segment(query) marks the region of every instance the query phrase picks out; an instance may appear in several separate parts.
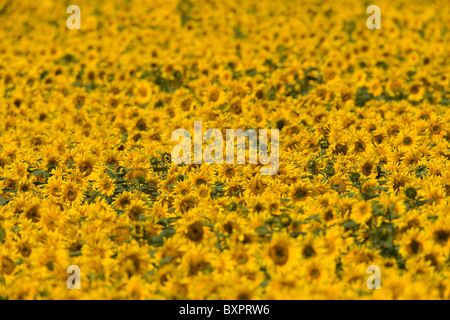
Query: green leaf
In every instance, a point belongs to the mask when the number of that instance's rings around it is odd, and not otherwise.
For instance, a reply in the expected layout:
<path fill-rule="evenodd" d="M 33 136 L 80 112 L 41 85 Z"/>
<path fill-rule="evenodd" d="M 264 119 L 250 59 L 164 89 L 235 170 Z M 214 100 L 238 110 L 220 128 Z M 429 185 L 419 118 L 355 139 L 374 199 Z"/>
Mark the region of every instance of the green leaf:
<path fill-rule="evenodd" d="M 2 226 L 0 226 L 0 242 L 4 244 L 5 243 L 6 233 L 6 232 Z"/>
<path fill-rule="evenodd" d="M 148 243 L 153 246 L 155 247 L 159 247 L 163 245 L 164 244 L 164 240 L 162 236 L 160 234 L 149 239 Z"/>
<path fill-rule="evenodd" d="M 306 219 L 307 220 L 315 220 L 319 222 L 321 221 L 320 216 L 319 218 L 317 214 L 315 215 L 313 215 Z"/>
<path fill-rule="evenodd" d="M 166 228 L 168 229 L 164 229 L 159 235 L 153 237 L 147 238 L 148 243 L 153 246 L 156 247 L 162 246 L 164 244 L 164 240 L 165 236 L 167 238 L 173 236 L 173 234 L 177 231 L 173 228 Z"/>
<path fill-rule="evenodd" d="M 80 256 L 81 254 L 81 250 L 76 250 L 78 251 L 71 252 L 69 255 L 69 257 Z"/>
<path fill-rule="evenodd" d="M 342 223 L 343 228 L 344 227 L 349 228 L 353 228 L 357 226 L 355 221 L 351 220 L 348 220 Z"/>
<path fill-rule="evenodd" d="M 260 234 L 268 234 L 273 233 L 267 230 L 267 226 L 263 226 L 261 227 L 260 227 L 256 229 L 255 228 L 255 232 L 256 232 Z"/>
<path fill-rule="evenodd" d="M 368 92 L 368 88 L 366 87 L 359 87 L 357 90 L 355 98 L 355 105 L 358 107 L 363 107 L 366 103 L 374 98 L 373 95 Z"/>
<path fill-rule="evenodd" d="M 32 172 L 33 176 L 37 176 L 45 174 L 44 173 L 44 171 L 42 170 L 35 170 Z"/>
<path fill-rule="evenodd" d="M 20 258 L 19 260 L 14 263 L 14 265 L 21 265 L 22 264 L 24 260 Z"/>
<path fill-rule="evenodd" d="M 173 260 L 173 256 L 168 256 L 160 260 L 160 264 L 161 266 L 167 264 Z"/>
<path fill-rule="evenodd" d="M 256 75 L 257 73 L 256 69 L 253 68 L 253 69 L 246 70 L 246 75 L 252 77 Z"/>
<path fill-rule="evenodd" d="M 304 235 L 303 236 L 307 235 L 307 232 L 293 232 L 289 234 L 294 238 L 296 238 L 300 235 Z"/>

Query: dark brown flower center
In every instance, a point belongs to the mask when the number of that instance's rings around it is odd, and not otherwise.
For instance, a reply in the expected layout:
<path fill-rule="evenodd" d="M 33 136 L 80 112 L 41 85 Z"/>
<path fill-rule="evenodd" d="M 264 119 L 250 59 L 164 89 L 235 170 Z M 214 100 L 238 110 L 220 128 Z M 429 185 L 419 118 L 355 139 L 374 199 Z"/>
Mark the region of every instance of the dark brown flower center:
<path fill-rule="evenodd" d="M 279 244 L 277 244 L 272 247 L 271 248 L 269 254 L 270 257 L 276 265 L 281 265 L 279 266 L 285 265 L 289 257 L 289 252 L 288 248 Z"/>
<path fill-rule="evenodd" d="M 203 238 L 204 232 L 202 224 L 198 222 L 191 224 L 188 228 L 188 230 L 187 237 L 192 241 L 196 242 L 200 242 Z"/>

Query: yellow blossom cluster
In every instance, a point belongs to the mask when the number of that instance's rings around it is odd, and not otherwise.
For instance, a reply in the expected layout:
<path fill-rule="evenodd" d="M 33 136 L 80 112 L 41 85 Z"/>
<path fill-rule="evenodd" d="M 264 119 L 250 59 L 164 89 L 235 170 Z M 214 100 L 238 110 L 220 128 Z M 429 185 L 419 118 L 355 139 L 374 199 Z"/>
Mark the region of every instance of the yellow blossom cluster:
<path fill-rule="evenodd" d="M 286 1 L 254 0 L 120 0 L 76 1 L 81 10 L 81 29 L 67 29 L 66 1 L 0 0 L 0 299 L 450 299 L 450 124 L 450 6 L 447 0 L 378 0 L 381 11 L 381 29 L 367 28 L 366 0 L 306 0 Z M 260 175 L 261 164 L 173 164 L 171 133 L 180 127 L 192 131 L 194 121 L 203 121 L 203 129 L 279 129 L 280 154 L 279 171 L 273 175 Z M 67 289 L 68 266 L 81 267 L 81 289 Z M 380 267 L 381 289 L 369 289 L 367 268 L 373 265 Z"/>

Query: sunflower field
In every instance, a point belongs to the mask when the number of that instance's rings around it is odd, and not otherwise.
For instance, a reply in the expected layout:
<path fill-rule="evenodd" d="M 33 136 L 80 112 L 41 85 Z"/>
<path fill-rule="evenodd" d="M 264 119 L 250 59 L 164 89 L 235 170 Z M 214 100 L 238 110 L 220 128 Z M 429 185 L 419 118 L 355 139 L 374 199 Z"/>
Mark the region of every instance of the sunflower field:
<path fill-rule="evenodd" d="M 446 0 L 378 0 L 374 3 L 360 0 L 96 0 L 58 1 L 0 0 L 0 299 L 34 299 L 450 299 L 450 3 Z M 273 175 L 260 175 L 261 164 L 173 164 L 171 133 L 180 127 L 192 131 L 194 121 L 203 121 L 203 129 L 279 129 L 279 171 Z M 368 29 L 366 7 L 375 4 L 381 9 L 381 29 Z M 70 15 L 66 10 L 71 4 L 81 8 L 81 29 L 69 29 L 66 22 Z M 79 266 L 81 289 L 68 289 L 68 266 Z M 378 266 L 382 287 L 368 289 L 369 266 Z"/>

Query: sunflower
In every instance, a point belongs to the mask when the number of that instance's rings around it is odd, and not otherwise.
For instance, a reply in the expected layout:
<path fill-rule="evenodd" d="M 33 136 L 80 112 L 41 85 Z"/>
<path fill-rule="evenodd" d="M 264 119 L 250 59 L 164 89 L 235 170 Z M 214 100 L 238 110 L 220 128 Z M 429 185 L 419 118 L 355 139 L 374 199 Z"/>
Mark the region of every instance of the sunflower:
<path fill-rule="evenodd" d="M 148 210 L 145 202 L 141 200 L 132 200 L 128 206 L 126 210 L 126 213 L 131 221 L 139 221 L 143 215 L 144 216 L 145 216 Z"/>
<path fill-rule="evenodd" d="M 168 211 L 169 209 L 167 204 L 159 201 L 155 202 L 154 201 L 152 208 L 153 215 L 158 218 L 161 217 L 161 218 L 165 218 L 169 211 Z"/>
<path fill-rule="evenodd" d="M 276 216 L 280 215 L 281 213 L 281 205 L 280 201 L 276 196 L 266 195 L 262 197 L 263 198 L 267 204 L 268 212 L 273 215 Z"/>
<path fill-rule="evenodd" d="M 197 206 L 199 202 L 199 198 L 196 196 L 192 194 L 187 194 L 189 195 L 181 196 L 177 197 L 174 203 L 174 205 L 178 213 L 184 214 L 186 213 Z"/>
<path fill-rule="evenodd" d="M 133 194 L 131 192 L 127 191 L 123 192 L 118 195 L 113 203 L 118 209 L 125 210 L 130 205 L 133 198 Z"/>
<path fill-rule="evenodd" d="M 257 300 L 260 296 L 261 289 L 254 285 L 253 281 L 249 280 L 250 279 L 241 278 L 237 276 L 232 276 L 229 283 L 227 283 L 220 297 L 222 299 L 245 300 Z"/>
<path fill-rule="evenodd" d="M 394 191 L 395 191 L 406 185 L 411 179 L 411 178 L 410 174 L 409 174 L 403 170 L 401 171 L 395 171 L 391 172 L 391 174 L 389 178 L 390 182 L 390 184 L 392 187 Z"/>
<path fill-rule="evenodd" d="M 256 196 L 263 194 L 267 186 L 267 183 L 263 180 L 261 176 L 257 175 L 257 176 L 251 178 L 248 185 L 248 189 L 246 190 L 245 191 L 245 195 L 250 194 L 252 194 Z"/>
<path fill-rule="evenodd" d="M 436 117 L 433 117 L 430 121 L 428 132 L 434 137 L 432 138 L 441 137 L 444 135 L 444 134 L 446 130 L 446 127 L 443 121 L 440 119 Z"/>
<path fill-rule="evenodd" d="M 82 173 L 83 177 L 89 177 L 91 173 L 93 173 L 96 168 L 96 161 L 94 157 L 88 154 L 82 154 L 76 157 L 76 167 L 78 171 Z"/>
<path fill-rule="evenodd" d="M 205 93 L 205 100 L 206 104 L 213 106 L 218 106 L 225 102 L 226 100 L 226 95 L 222 90 L 217 84 L 214 84 L 209 87 Z"/>
<path fill-rule="evenodd" d="M 443 266 L 446 260 L 447 253 L 440 250 L 440 248 L 433 247 L 428 250 L 428 251 L 424 253 L 423 260 L 436 270 L 439 271 Z"/>
<path fill-rule="evenodd" d="M 400 76 L 395 76 L 388 80 L 388 81 L 386 85 L 386 91 L 390 96 L 394 97 L 399 95 L 402 93 L 403 85 L 403 81 Z"/>
<path fill-rule="evenodd" d="M 204 199 L 208 199 L 210 196 L 211 191 L 210 188 L 206 185 L 201 185 L 197 188 L 196 192 L 199 197 L 199 198 Z"/>
<path fill-rule="evenodd" d="M 324 243 L 322 248 L 327 257 L 333 258 L 337 257 L 342 250 L 345 245 L 345 240 L 341 236 L 344 232 L 344 228 L 338 225 L 335 225 L 329 228 L 328 227 L 322 241 Z"/>
<path fill-rule="evenodd" d="M 182 244 L 181 238 L 177 239 L 178 238 L 170 237 L 172 238 L 167 238 L 164 242 L 163 246 L 161 248 L 155 255 L 159 261 L 170 258 L 171 257 L 170 263 L 176 264 L 179 261 L 185 253 L 184 247 L 183 249 Z"/>
<path fill-rule="evenodd" d="M 153 91 L 149 83 L 144 81 L 139 81 L 136 86 L 134 90 L 134 96 L 136 101 L 139 105 L 143 105 L 149 102 L 151 99 Z"/>
<path fill-rule="evenodd" d="M 188 278 L 196 276 L 200 273 L 205 271 L 210 266 L 211 262 L 211 256 L 205 249 L 193 248 L 186 253 L 183 257 L 181 263 L 181 269 L 184 274 Z"/>
<path fill-rule="evenodd" d="M 339 194 L 344 194 L 347 189 L 347 183 L 345 178 L 340 175 L 334 175 L 329 179 L 329 183 L 330 187 L 334 189 Z"/>
<path fill-rule="evenodd" d="M 208 171 L 204 170 L 198 172 L 190 174 L 189 177 L 191 182 L 194 187 L 198 187 L 201 185 L 207 185 L 210 183 L 211 177 L 210 173 Z"/>
<path fill-rule="evenodd" d="M 201 242 L 203 238 L 204 234 L 204 226 L 199 222 L 195 222 L 188 225 L 186 231 L 186 237 L 190 240 L 194 242 Z"/>
<path fill-rule="evenodd" d="M 62 184 L 61 189 L 62 189 L 61 194 L 61 198 L 65 201 L 72 205 L 80 205 L 84 198 L 84 191 L 81 186 L 76 183 L 72 181 L 67 181 Z"/>
<path fill-rule="evenodd" d="M 12 169 L 16 176 L 23 179 L 26 174 L 28 169 L 28 165 L 26 163 L 22 162 L 15 161 L 13 164 L 13 165 Z"/>
<path fill-rule="evenodd" d="M 321 212 L 321 219 L 324 223 L 326 225 L 334 225 L 332 224 L 336 223 L 337 213 L 335 208 L 331 206 L 330 206 L 323 208 Z"/>
<path fill-rule="evenodd" d="M 187 220 L 180 223 L 177 229 L 178 230 L 177 237 L 184 237 L 184 242 L 191 246 L 201 245 L 206 245 L 210 244 L 213 240 L 211 231 L 209 226 L 203 220 L 200 216 L 203 216 L 202 212 L 193 210 L 186 215 Z"/>
<path fill-rule="evenodd" d="M 35 186 L 33 183 L 33 180 L 35 179 L 29 178 L 25 176 L 19 182 L 17 188 L 18 191 L 23 193 L 32 192 Z"/>
<path fill-rule="evenodd" d="M 416 133 L 412 130 L 408 130 L 404 129 L 400 131 L 400 132 L 396 138 L 397 138 L 397 145 L 401 148 L 413 148 L 417 145 L 418 141 L 418 137 Z"/>
<path fill-rule="evenodd" d="M 446 250 L 448 250 L 450 246 L 450 227 L 449 223 L 445 220 L 441 218 L 440 219 L 428 227 L 429 231 L 427 233 L 431 235 L 433 242 L 438 246 L 442 248 L 446 248 Z"/>
<path fill-rule="evenodd" d="M 142 275 L 145 273 L 149 272 L 151 264 L 151 259 L 148 252 L 143 248 L 139 248 L 139 246 L 133 246 L 132 243 L 130 245 L 123 248 L 120 252 L 117 257 L 117 268 L 122 271 L 129 277 L 131 277 L 134 275 Z"/>
<path fill-rule="evenodd" d="M 56 228 L 60 228 L 63 224 L 63 218 L 61 214 L 61 209 L 59 205 L 51 203 L 45 202 L 44 201 L 43 209 L 41 214 L 40 221 L 44 227 L 45 227 L 49 230 L 55 229 Z"/>
<path fill-rule="evenodd" d="M 400 247 L 399 252 L 402 256 L 407 257 L 416 256 L 423 253 L 427 251 L 429 240 L 426 240 L 423 231 L 420 231 L 416 228 L 411 228 L 403 234 L 401 239 L 397 241 Z"/>
<path fill-rule="evenodd" d="M 350 216 L 352 220 L 359 224 L 363 224 L 365 223 L 371 218 L 372 214 L 372 210 L 370 202 L 365 201 L 361 201 L 356 203 L 355 202 L 352 207 Z"/>
<path fill-rule="evenodd" d="M 269 243 L 265 245 L 264 252 L 264 259 L 267 265 L 272 268 L 279 269 L 291 269 L 295 265 L 295 261 L 297 261 L 298 255 L 298 250 L 293 242 L 289 236 L 285 233 L 276 233 Z"/>
<path fill-rule="evenodd" d="M 149 172 L 149 168 L 146 166 L 140 164 L 132 167 L 132 170 L 128 171 L 126 174 L 126 179 L 131 180 L 138 179 L 139 177 L 146 178 Z"/>
<path fill-rule="evenodd" d="M 298 276 L 291 272 L 285 272 L 281 271 L 274 274 L 273 277 L 269 283 L 268 286 L 270 288 L 269 291 L 276 292 L 284 292 L 293 290 L 297 288 L 299 288 L 301 282 Z"/>
<path fill-rule="evenodd" d="M 226 180 L 224 181 L 229 181 L 233 179 L 235 177 L 236 173 L 236 169 L 234 165 L 229 165 L 221 164 L 223 165 L 219 165 L 218 175 L 223 178 Z"/>
<path fill-rule="evenodd" d="M 0 270 L 3 274 L 8 275 L 12 274 L 14 271 L 16 267 L 13 261 L 9 257 L 5 256 L 6 257 L 2 257 L 0 261 Z"/>
<path fill-rule="evenodd" d="M 247 206 L 249 209 L 249 213 L 253 214 L 266 213 L 268 209 L 268 207 L 267 203 L 264 198 L 260 197 L 253 197 L 248 201 Z"/>
<path fill-rule="evenodd" d="M 114 194 L 116 189 L 115 181 L 111 178 L 105 174 L 103 174 L 98 181 L 94 184 L 94 188 L 99 192 L 111 198 Z"/>
<path fill-rule="evenodd" d="M 43 150 L 43 158 L 44 156 L 43 164 L 43 168 L 46 170 L 51 171 L 52 169 L 59 168 L 63 163 L 63 159 L 60 154 L 56 149 L 55 151 L 53 146 L 51 146 L 46 149 L 48 150 Z"/>
<path fill-rule="evenodd" d="M 236 211 L 231 211 L 233 212 L 230 212 L 225 216 L 220 217 L 220 218 L 214 226 L 214 230 L 215 232 L 219 232 L 220 234 L 229 235 L 236 233 L 241 229 L 241 226 L 245 224 L 245 222 L 242 217 L 239 216 Z"/>
<path fill-rule="evenodd" d="M 312 193 L 312 192 L 310 188 L 307 184 L 303 183 L 298 183 L 296 184 L 290 188 L 290 197 L 293 202 L 303 202 L 307 200 L 308 198 Z"/>
<path fill-rule="evenodd" d="M 369 149 L 369 139 L 367 136 L 360 134 L 359 134 L 354 138 L 353 143 L 349 151 L 357 154 L 364 155 Z"/>
<path fill-rule="evenodd" d="M 407 151 L 402 159 L 405 164 L 405 165 L 412 166 L 417 166 L 420 160 L 420 153 L 416 151 Z"/>
<path fill-rule="evenodd" d="M 351 263 L 347 263 L 342 266 L 342 270 L 341 275 L 342 273 L 343 280 L 346 284 L 346 288 L 354 290 L 360 290 L 363 288 L 367 288 L 366 284 L 368 276 L 367 271 L 367 266 L 360 264 Z M 383 288 L 385 287 L 383 278 L 383 283 Z"/>
<path fill-rule="evenodd" d="M 173 191 L 170 193 L 176 196 L 179 195 L 183 195 L 183 196 L 188 194 L 191 193 L 192 189 L 192 185 L 191 181 L 185 180 L 182 181 L 174 182 L 175 186 L 173 187 Z M 172 180 L 172 181 L 174 180 L 170 179 L 168 180 Z"/>
<path fill-rule="evenodd" d="M 119 166 L 122 160 L 122 154 L 119 152 L 115 150 L 110 150 L 104 154 L 103 157 L 103 162 L 107 165 L 115 167 L 115 168 Z"/>
<path fill-rule="evenodd" d="M 333 273 L 329 266 L 332 265 L 331 261 L 327 262 L 321 259 L 315 258 L 314 259 L 308 260 L 302 268 L 302 273 L 304 277 L 308 283 L 316 284 L 321 283 L 326 283 L 329 281 L 330 277 Z"/>
<path fill-rule="evenodd" d="M 150 296 L 150 292 L 153 290 L 153 286 L 149 284 L 142 280 L 142 278 L 138 276 L 132 276 L 129 280 L 126 286 L 125 290 L 127 297 L 128 298 L 134 300 L 140 300 L 145 299 L 145 298 Z"/>
<path fill-rule="evenodd" d="M 410 84 L 407 89 L 406 92 L 408 95 L 408 100 L 412 101 L 413 102 L 418 102 L 422 100 L 424 96 L 426 91 L 425 88 L 421 82 L 415 81 Z"/>
<path fill-rule="evenodd" d="M 317 242 L 317 238 L 309 235 L 303 238 L 299 243 L 300 249 L 300 255 L 301 255 L 303 259 L 310 259 L 323 254 L 325 250 L 325 249 L 322 245 Z"/>
<path fill-rule="evenodd" d="M 231 180 L 223 189 L 223 190 L 227 196 L 236 196 L 243 193 L 246 189 L 244 185 L 239 181 L 235 180 Z"/>
<path fill-rule="evenodd" d="M 254 247 L 240 244 L 230 249 L 230 259 L 239 265 L 244 264 L 245 264 L 251 260 L 253 255 L 255 254 L 255 250 Z"/>
<path fill-rule="evenodd" d="M 366 177 L 375 175 L 377 172 L 377 167 L 376 162 L 374 158 L 368 158 L 367 160 L 363 162 L 361 167 L 361 171 Z"/>
<path fill-rule="evenodd" d="M 438 204 L 442 202 L 446 198 L 446 194 L 444 189 L 442 186 L 438 185 L 432 185 L 431 184 L 424 186 L 423 191 L 423 192 L 425 196 L 425 199 L 432 200 L 436 203 Z"/>

